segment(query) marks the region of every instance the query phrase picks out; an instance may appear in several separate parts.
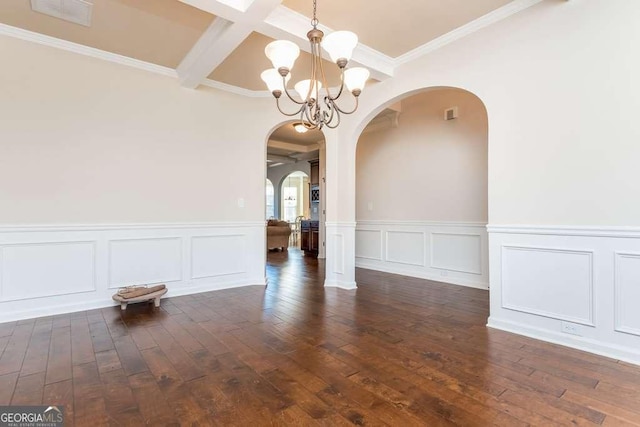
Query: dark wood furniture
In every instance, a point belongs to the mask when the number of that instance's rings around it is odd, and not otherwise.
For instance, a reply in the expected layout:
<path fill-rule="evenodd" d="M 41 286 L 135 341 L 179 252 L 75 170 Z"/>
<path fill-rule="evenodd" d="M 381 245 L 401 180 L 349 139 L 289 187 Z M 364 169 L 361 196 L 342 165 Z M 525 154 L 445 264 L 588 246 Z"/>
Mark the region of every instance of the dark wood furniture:
<path fill-rule="evenodd" d="M 315 220 L 302 220 L 301 223 L 301 248 L 304 252 L 306 256 L 312 256 L 317 257 L 318 253 L 319 243 L 319 221 Z"/>

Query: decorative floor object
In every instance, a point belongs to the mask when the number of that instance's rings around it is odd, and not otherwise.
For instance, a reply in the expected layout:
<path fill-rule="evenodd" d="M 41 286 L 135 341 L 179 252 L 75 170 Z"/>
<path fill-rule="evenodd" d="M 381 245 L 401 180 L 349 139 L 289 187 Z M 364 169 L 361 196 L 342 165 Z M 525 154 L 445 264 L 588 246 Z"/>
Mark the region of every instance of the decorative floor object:
<path fill-rule="evenodd" d="M 121 310 L 126 310 L 128 303 L 144 302 L 153 300 L 155 307 L 160 307 L 160 300 L 163 295 L 167 293 L 168 290 L 164 284 L 150 287 L 142 286 L 131 286 L 119 289 L 118 293 L 114 294 L 112 298 L 116 301 L 120 303 Z"/>

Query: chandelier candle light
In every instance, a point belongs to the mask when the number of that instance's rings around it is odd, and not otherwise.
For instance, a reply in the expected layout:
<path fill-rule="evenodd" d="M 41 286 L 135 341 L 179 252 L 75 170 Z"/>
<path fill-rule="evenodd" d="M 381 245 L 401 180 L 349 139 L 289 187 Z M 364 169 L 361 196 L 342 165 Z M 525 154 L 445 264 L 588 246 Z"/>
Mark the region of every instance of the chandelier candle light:
<path fill-rule="evenodd" d="M 348 31 L 336 31 L 324 37 L 324 33 L 317 28 L 319 22 L 316 16 L 316 0 L 313 0 L 313 18 L 311 22 L 312 28 L 307 34 L 311 47 L 312 62 L 310 79 L 303 80 L 295 84 L 294 88 L 300 97 L 301 102 L 294 98 L 287 89 L 287 84 L 291 77 L 291 70 L 300 53 L 300 49 L 295 43 L 285 40 L 278 40 L 268 44 L 265 49 L 265 54 L 271 61 L 274 68 L 266 70 L 260 75 L 275 98 L 278 110 L 283 114 L 290 117 L 299 115 L 300 123 L 307 129 L 320 129 L 324 126 L 335 128 L 340 124 L 340 114 L 352 114 L 358 108 L 358 98 L 361 93 L 370 74 L 367 69 L 362 67 L 346 68 L 358 41 L 357 35 Z M 341 72 L 341 80 L 339 88 L 334 97 L 326 81 L 322 57 L 322 47 L 328 53 L 332 61 L 336 63 Z M 343 93 L 345 85 L 355 98 L 355 107 L 350 111 L 346 111 L 340 108 L 336 102 Z M 280 105 L 280 98 L 284 92 L 293 103 L 300 106 L 297 111 L 290 113 L 283 111 Z"/>

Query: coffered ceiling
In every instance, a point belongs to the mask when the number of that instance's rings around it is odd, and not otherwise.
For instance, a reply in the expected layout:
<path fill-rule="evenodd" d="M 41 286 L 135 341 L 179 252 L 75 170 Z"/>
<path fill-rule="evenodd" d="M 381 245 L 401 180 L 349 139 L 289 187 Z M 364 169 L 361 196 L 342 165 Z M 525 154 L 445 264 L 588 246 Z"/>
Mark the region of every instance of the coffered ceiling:
<path fill-rule="evenodd" d="M 387 0 L 358 0 L 338 1 L 318 0 L 317 14 L 321 23 L 336 30 L 347 29 L 358 34 L 360 42 L 390 57 L 397 57 L 492 11 L 507 4 L 512 0 L 404 0 L 391 2 Z M 312 0 L 283 0 L 283 5 L 308 17 L 312 15 Z"/>
<path fill-rule="evenodd" d="M 16 37 L 176 77 L 182 86 L 192 88 L 205 84 L 249 96 L 270 96 L 259 77 L 260 73 L 271 65 L 263 54 L 264 46 L 274 39 L 288 39 L 299 45 L 303 52 L 292 72 L 290 87 L 297 81 L 308 77 L 310 57 L 306 33 L 310 27 L 312 0 L 67 0 L 93 3 L 93 12 L 89 28 L 33 11 L 30 0 L 1 0 L 0 5 L 0 34 Z M 395 68 L 405 62 L 507 17 L 543 0 L 404 0 L 392 2 L 385 0 L 317 0 L 320 28 L 327 32 L 339 29 L 355 31 L 361 42 L 354 52 L 350 65 L 366 66 L 371 72 L 372 82 L 384 80 L 393 76 Z M 328 64 L 328 81 L 338 84 L 339 77 L 333 64 Z"/>
<path fill-rule="evenodd" d="M 271 63 L 264 54 L 264 47 L 274 39 L 253 31 L 207 78 L 256 91 L 264 90 L 265 86 L 259 74 L 264 70 L 272 67 Z M 303 73 L 311 68 L 311 54 L 302 51 L 297 61 L 292 75 L 292 83 L 309 77 Z M 325 59 L 324 64 L 327 80 L 336 84 L 340 82 L 340 75 L 337 67 Z"/>
<path fill-rule="evenodd" d="M 186 5 L 175 0 L 93 0 L 93 17 L 91 26 L 87 27 L 32 11 L 29 0 L 1 0 L 0 5 L 0 22 L 5 24 L 68 41 L 167 67 L 176 68 L 198 39 L 216 17 L 214 15 Z"/>

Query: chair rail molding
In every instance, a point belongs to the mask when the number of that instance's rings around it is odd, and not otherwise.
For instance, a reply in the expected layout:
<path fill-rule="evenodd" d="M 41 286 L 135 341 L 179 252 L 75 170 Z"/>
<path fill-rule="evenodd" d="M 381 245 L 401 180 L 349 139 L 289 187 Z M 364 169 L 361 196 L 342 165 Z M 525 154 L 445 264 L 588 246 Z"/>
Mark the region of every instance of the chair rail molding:
<path fill-rule="evenodd" d="M 485 289 L 489 288 L 488 245 L 486 222 L 462 222 L 403 220 L 363 220 L 357 222 L 355 233 L 355 254 L 357 267 L 437 281 L 457 285 Z"/>
<path fill-rule="evenodd" d="M 491 224 L 487 227 L 489 239 L 490 273 L 490 315 L 488 326 L 630 362 L 640 364 L 640 288 L 640 227 L 628 226 L 502 225 Z"/>

